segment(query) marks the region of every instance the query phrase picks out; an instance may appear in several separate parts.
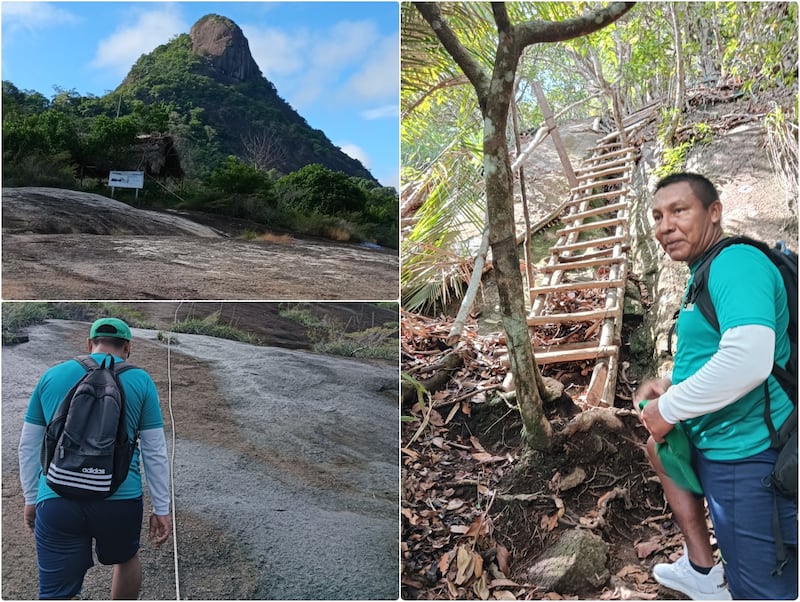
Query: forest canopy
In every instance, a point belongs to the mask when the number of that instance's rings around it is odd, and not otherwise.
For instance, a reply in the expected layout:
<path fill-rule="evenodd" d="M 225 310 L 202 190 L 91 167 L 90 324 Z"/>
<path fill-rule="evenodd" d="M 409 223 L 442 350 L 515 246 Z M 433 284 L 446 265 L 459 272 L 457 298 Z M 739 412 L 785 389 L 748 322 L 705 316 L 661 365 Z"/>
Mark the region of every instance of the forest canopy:
<path fill-rule="evenodd" d="M 797 82 L 797 5 L 793 3 L 735 2 L 662 3 L 638 3 L 615 23 L 589 35 L 562 42 L 530 45 L 523 53 L 517 71 L 513 107 L 518 126 L 507 123 L 509 144 L 513 145 L 515 133 L 530 133 L 544 122 L 531 86 L 538 81 L 560 124 L 581 120 L 613 129 L 615 106 L 623 117 L 655 101 L 661 105 L 662 136 L 667 155 L 677 168 L 686 149 L 674 135 L 681 127 L 685 98 L 676 99 L 692 86 L 733 86 L 740 97 L 758 102 L 776 94 L 790 100 L 768 107 L 764 122 L 780 128 L 796 126 L 796 99 L 790 99 Z M 483 122 L 473 87 L 450 55 L 446 52 L 416 8 L 409 2 L 401 6 L 401 216 L 403 220 L 403 301 L 407 309 L 436 311 L 465 285 L 465 270 L 455 268 L 474 257 L 476 232 L 484 230 L 486 216 L 483 186 Z M 441 11 L 480 67 L 491 72 L 498 35 L 489 3 L 441 3 Z M 505 4 L 511 22 L 536 21 L 559 22 L 579 15 L 591 5 L 561 2 L 518 2 Z M 695 134 L 698 139 L 713 134 L 709 129 Z"/>

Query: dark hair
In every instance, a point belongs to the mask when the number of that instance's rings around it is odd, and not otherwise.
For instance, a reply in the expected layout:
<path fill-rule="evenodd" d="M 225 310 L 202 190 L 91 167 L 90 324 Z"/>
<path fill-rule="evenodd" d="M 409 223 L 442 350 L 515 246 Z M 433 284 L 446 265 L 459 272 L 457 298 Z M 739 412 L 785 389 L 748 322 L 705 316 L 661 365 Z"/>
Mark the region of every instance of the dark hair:
<path fill-rule="evenodd" d="M 101 345 L 118 351 L 123 349 L 128 340 L 117 337 L 109 337 L 99 336 L 91 339 L 92 345 L 96 347 Z"/>
<path fill-rule="evenodd" d="M 656 184 L 654 193 L 670 185 L 682 182 L 688 183 L 693 193 L 701 202 L 704 208 L 708 209 L 710 205 L 719 199 L 719 195 L 715 187 L 710 180 L 703 176 L 695 173 L 687 172 L 679 172 L 665 177 Z"/>

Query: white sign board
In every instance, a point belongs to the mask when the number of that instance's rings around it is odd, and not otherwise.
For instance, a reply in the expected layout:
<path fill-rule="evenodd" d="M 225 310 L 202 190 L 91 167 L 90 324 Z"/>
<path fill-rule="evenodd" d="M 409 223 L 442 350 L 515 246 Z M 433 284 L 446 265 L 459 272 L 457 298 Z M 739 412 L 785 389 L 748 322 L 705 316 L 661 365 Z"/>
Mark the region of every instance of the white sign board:
<path fill-rule="evenodd" d="M 144 171 L 111 171 L 109 174 L 108 185 L 112 188 L 129 188 L 142 189 L 144 181 Z"/>

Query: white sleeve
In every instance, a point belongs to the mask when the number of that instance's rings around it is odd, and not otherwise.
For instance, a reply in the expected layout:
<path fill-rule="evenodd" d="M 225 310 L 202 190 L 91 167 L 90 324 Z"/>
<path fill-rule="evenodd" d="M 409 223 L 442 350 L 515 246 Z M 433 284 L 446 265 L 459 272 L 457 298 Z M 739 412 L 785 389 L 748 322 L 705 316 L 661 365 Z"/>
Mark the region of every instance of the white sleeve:
<path fill-rule="evenodd" d="M 722 335 L 718 350 L 701 369 L 680 384 L 670 387 L 659 399 L 659 411 L 664 419 L 672 424 L 716 411 L 734 402 L 766 380 L 772 370 L 774 359 L 775 333 L 770 327 L 759 325 L 746 325 L 729 329 Z"/>
<path fill-rule="evenodd" d="M 146 480 L 153 506 L 153 513 L 157 515 L 165 515 L 170 513 L 170 473 L 165 436 L 163 428 L 154 428 L 140 431 L 140 445 Z"/>
<path fill-rule="evenodd" d="M 23 421 L 18 451 L 20 481 L 26 506 L 35 504 L 38 491 L 39 478 L 41 473 L 40 453 L 46 427 Z"/>

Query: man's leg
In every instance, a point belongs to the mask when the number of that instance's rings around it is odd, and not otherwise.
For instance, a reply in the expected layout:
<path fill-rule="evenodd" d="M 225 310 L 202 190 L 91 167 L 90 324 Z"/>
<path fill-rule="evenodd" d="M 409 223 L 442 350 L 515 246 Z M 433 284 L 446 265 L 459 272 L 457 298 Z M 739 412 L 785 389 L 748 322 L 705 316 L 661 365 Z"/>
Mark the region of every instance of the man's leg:
<path fill-rule="evenodd" d="M 647 443 L 647 451 L 649 459 L 660 481 L 666 498 L 672 510 L 673 516 L 678 524 L 685 539 L 689 558 L 698 567 L 709 568 L 715 565 L 705 515 L 704 499 L 678 486 L 666 473 L 658 456 L 654 439 L 650 437 Z"/>
<path fill-rule="evenodd" d="M 137 553 L 129 560 L 123 563 L 114 565 L 112 571 L 112 576 L 111 597 L 115 600 L 134 600 L 138 598 L 141 586 L 142 577 L 141 572 L 141 564 Z"/>
<path fill-rule="evenodd" d="M 776 546 L 773 524 L 775 493 L 770 484 L 770 476 L 777 453 L 774 449 L 768 449 L 750 458 L 734 462 L 716 462 L 708 460 L 699 453 L 696 463 L 698 475 L 703 483 L 720 550 L 724 559 L 731 594 L 738 599 L 760 599 L 765 600 L 796 599 L 798 594 L 797 537 L 797 505 L 791 500 L 778 495 L 779 515 L 784 542 L 788 547 L 789 563 L 784 567 L 781 575 L 772 574 L 777 563 Z"/>
<path fill-rule="evenodd" d="M 138 599 L 142 580 L 140 560 L 138 556 L 143 511 L 142 498 L 127 500 L 104 500 L 93 504 L 94 520 L 94 537 L 96 541 L 96 551 L 98 560 L 105 565 L 113 565 L 112 574 L 111 595 L 112 599 Z"/>
<path fill-rule="evenodd" d="M 42 501 L 37 506 L 35 525 L 35 534 L 38 562 L 39 584 L 39 599 L 70 599 L 80 594 L 85 573 L 93 564 L 91 550 L 91 538 L 86 528 L 80 503 L 73 500 L 55 498 Z"/>

